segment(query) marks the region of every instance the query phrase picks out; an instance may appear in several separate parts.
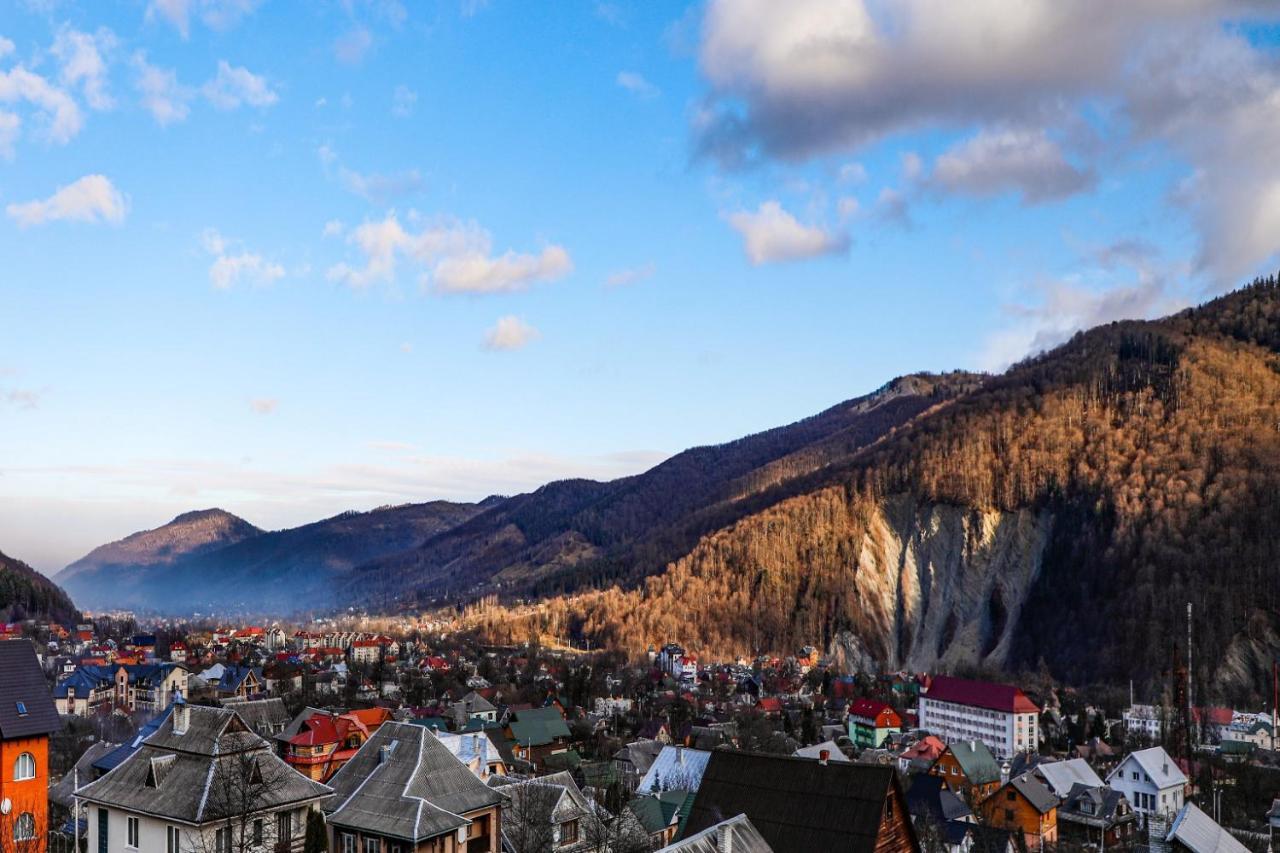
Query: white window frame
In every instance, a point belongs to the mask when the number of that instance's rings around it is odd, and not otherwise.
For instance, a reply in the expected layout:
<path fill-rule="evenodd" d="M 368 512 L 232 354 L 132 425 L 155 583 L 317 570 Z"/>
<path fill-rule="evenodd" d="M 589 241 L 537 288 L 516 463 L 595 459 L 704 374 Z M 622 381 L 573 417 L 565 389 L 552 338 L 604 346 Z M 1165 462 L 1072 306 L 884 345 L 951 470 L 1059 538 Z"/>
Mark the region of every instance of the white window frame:
<path fill-rule="evenodd" d="M 15 759 L 14 768 L 14 781 L 18 782 L 32 780 L 36 778 L 37 771 L 35 758 L 33 754 L 29 752 L 23 752 Z"/>
<path fill-rule="evenodd" d="M 126 846 L 132 849 L 138 849 L 140 841 L 140 823 L 139 818 L 131 816 L 126 817 Z"/>
<path fill-rule="evenodd" d="M 166 826 L 166 853 L 181 853 L 181 842 L 180 829 L 172 825 Z"/>

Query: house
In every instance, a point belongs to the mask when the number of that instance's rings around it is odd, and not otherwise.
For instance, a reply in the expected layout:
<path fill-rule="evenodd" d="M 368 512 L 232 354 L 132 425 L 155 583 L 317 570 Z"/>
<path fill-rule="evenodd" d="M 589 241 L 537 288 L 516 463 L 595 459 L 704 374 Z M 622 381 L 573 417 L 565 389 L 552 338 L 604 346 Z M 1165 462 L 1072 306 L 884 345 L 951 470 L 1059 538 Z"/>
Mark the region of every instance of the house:
<path fill-rule="evenodd" d="M 1108 775 L 1106 781 L 1112 788 L 1122 793 L 1144 821 L 1152 815 L 1172 816 L 1182 808 L 1185 788 L 1188 780 L 1176 763 L 1160 746 L 1129 753 Z"/>
<path fill-rule="evenodd" d="M 774 853 L 774 850 L 754 826 L 746 815 L 743 814 L 720 822 L 696 834 L 689 836 L 674 844 L 661 848 L 660 853 L 724 853 L 729 850 L 735 853 Z"/>
<path fill-rule="evenodd" d="M 1122 712 L 1122 718 L 1126 736 L 1145 739 L 1149 742 L 1157 742 L 1161 739 L 1164 727 L 1164 713 L 1162 708 L 1158 706 L 1141 704 L 1134 704 Z"/>
<path fill-rule="evenodd" d="M 950 853 L 968 853 L 973 844 L 973 831 L 976 823 L 971 810 L 959 796 L 947 788 L 942 778 L 930 775 L 919 775 L 912 779 L 906 794 L 907 807 L 924 849 L 934 849 L 940 845 Z"/>
<path fill-rule="evenodd" d="M 618 777 L 628 791 L 633 791 L 648 771 L 653 762 L 662 751 L 666 744 L 661 741 L 649 739 L 642 739 L 622 746 L 613 756 Z"/>
<path fill-rule="evenodd" d="M 972 802 L 982 801 L 997 789 L 1002 781 L 1001 770 L 987 745 L 979 740 L 951 743 L 929 769 L 930 774 L 945 778 L 948 788 Z"/>
<path fill-rule="evenodd" d="M 717 750 L 712 753 L 693 804 L 685 830 L 686 839 L 715 826 L 727 815 L 745 814 L 767 844 L 778 853 L 808 853 L 815 850 L 866 853 L 919 853 L 919 846 L 896 773 L 892 767 L 833 762 L 825 763 L 793 757 Z"/>
<path fill-rule="evenodd" d="M 223 705 L 236 711 L 252 731 L 265 738 L 272 738 L 282 733 L 289 724 L 291 719 L 283 700 L 279 698 L 272 698 L 256 700 L 247 700 L 237 698 L 224 700 Z"/>
<path fill-rule="evenodd" d="M 1037 724 L 1040 710 L 1017 686 L 937 675 L 919 698 L 918 725 L 936 735 L 946 743 L 976 740 L 986 743 L 998 759 L 1007 759 L 1018 753 L 1036 750 L 1039 743 Z"/>
<path fill-rule="evenodd" d="M 206 849 L 227 850 L 257 843 L 271 850 L 302 851 L 308 813 L 330 796 L 332 790 L 292 771 L 275 755 L 267 741 L 252 732 L 234 710 L 192 705 L 178 697 L 156 727 L 111 771 L 78 789 L 77 794 L 87 814 L 90 849 L 104 853 Z"/>
<path fill-rule="evenodd" d="M 831 739 L 823 742 L 809 746 L 799 748 L 793 751 L 792 755 L 798 757 L 824 761 L 850 761 L 836 742 Z"/>
<path fill-rule="evenodd" d="M 330 832 L 330 850 L 346 853 L 371 851 L 417 853 L 499 853 L 503 796 L 485 784 L 425 727 L 391 721 L 384 724 L 331 779 L 334 796 L 324 807 Z"/>
<path fill-rule="evenodd" d="M 645 794 L 671 790 L 697 791 L 711 754 L 710 752 L 677 746 L 664 746 L 661 751 L 637 786 L 636 793 Z"/>
<path fill-rule="evenodd" d="M 889 735 L 902 730 L 902 718 L 888 703 L 864 698 L 855 701 L 849 708 L 847 723 L 849 737 L 858 749 L 881 748 Z"/>
<path fill-rule="evenodd" d="M 507 775 L 508 771 L 507 763 L 497 745 L 486 732 L 456 733 L 443 732 L 438 729 L 430 729 L 436 738 L 443 744 L 483 782 L 488 780 L 491 775 Z"/>
<path fill-rule="evenodd" d="M 383 724 L 390 720 L 390 712 L 381 707 L 335 714 L 326 712 L 314 713 L 302 721 L 296 733 L 289 738 L 284 749 L 284 761 L 297 772 L 315 781 L 326 781 L 333 777 L 342 766 L 353 757 Z"/>
<path fill-rule="evenodd" d="M 682 807 L 695 796 L 690 792 L 677 790 L 636 797 L 626 805 L 648 835 L 651 849 L 656 849 L 671 843 L 678 832 Z"/>
<path fill-rule="evenodd" d="M 1026 772 L 1011 778 L 995 792 L 981 801 L 978 807 L 988 826 L 1021 833 L 1027 850 L 1042 849 L 1047 845 L 1054 845 L 1058 838 L 1057 815 L 1058 799 L 1048 787 L 1032 773 Z"/>
<path fill-rule="evenodd" d="M 1246 853 L 1249 849 L 1192 803 L 1186 803 L 1177 814 L 1165 838 L 1168 848 L 1179 853 Z"/>
<path fill-rule="evenodd" d="M 518 781 L 509 777 L 492 777 L 489 784 L 504 800 L 502 829 L 505 849 L 551 851 L 555 853 L 585 853 L 598 848 L 597 840 L 601 833 L 598 822 L 601 818 L 594 805 L 584 795 L 567 771 L 531 779 Z"/>
<path fill-rule="evenodd" d="M 927 735 L 905 747 L 898 755 L 898 769 L 903 774 L 923 772 L 928 772 L 935 762 L 946 750 L 945 744 L 933 735 Z"/>
<path fill-rule="evenodd" d="M 505 731 L 506 737 L 513 742 L 513 751 L 516 757 L 531 764 L 536 768 L 541 768 L 546 758 L 550 755 L 569 751 L 572 735 L 560 711 L 553 706 L 533 708 L 519 711 L 507 725 Z"/>
<path fill-rule="evenodd" d="M 49 827 L 48 805 L 49 769 L 49 736 L 63 728 L 32 644 L 19 639 L 0 642 L 0 801 L 8 807 L 0 813 L 0 846 L 33 853 L 44 851 Z"/>
<path fill-rule="evenodd" d="M 190 675 L 184 665 L 170 662 L 142 664 L 83 665 L 55 686 L 53 695 L 60 714 L 88 716 L 104 709 L 124 711 L 128 713 L 156 713 L 167 707 L 179 693 L 187 695 Z"/>
<path fill-rule="evenodd" d="M 458 727 L 463 727 L 469 719 L 477 719 L 487 723 L 496 722 L 498 717 L 497 708 L 483 696 L 473 690 L 457 702 L 450 706 L 454 718 Z"/>
<path fill-rule="evenodd" d="M 216 690 L 220 698 L 235 696 L 246 698 L 260 694 L 264 691 L 264 684 L 261 670 L 247 666 L 235 665 L 226 665 L 222 669 L 216 685 Z"/>
<path fill-rule="evenodd" d="M 1060 803 L 1058 811 L 1059 837 L 1061 841 L 1083 846 L 1097 844 L 1103 849 L 1129 848 L 1136 841 L 1137 815 L 1122 793 L 1107 786 L 1090 786 L 1077 782 Z"/>

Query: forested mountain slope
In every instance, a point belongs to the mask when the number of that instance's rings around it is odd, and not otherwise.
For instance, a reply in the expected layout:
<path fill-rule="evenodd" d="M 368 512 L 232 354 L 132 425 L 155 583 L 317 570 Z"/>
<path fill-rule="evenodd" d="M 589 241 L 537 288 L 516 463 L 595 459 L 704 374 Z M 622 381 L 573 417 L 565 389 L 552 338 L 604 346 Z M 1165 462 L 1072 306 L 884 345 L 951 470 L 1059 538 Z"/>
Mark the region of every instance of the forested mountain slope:
<path fill-rule="evenodd" d="M 70 626 L 79 621 L 80 615 L 66 593 L 50 580 L 23 562 L 0 553 L 0 622 L 20 621 L 27 619 L 49 620 Z"/>
<path fill-rule="evenodd" d="M 828 646 L 851 667 L 1036 666 L 1042 661 L 1061 678 L 1160 681 L 1184 632 L 1185 603 L 1196 603 L 1197 680 L 1237 696 L 1259 691 L 1280 646 L 1280 407 L 1280 291 L 1270 278 L 1192 310 L 1159 321 L 1118 323 L 1094 329 L 916 418 L 880 441 L 772 490 L 770 504 L 703 538 L 687 554 L 634 589 L 619 588 L 548 602 L 534 615 L 515 622 L 495 611 L 477 618 L 495 632 L 583 633 L 636 651 L 669 638 L 719 652 L 790 651 L 808 642 Z"/>

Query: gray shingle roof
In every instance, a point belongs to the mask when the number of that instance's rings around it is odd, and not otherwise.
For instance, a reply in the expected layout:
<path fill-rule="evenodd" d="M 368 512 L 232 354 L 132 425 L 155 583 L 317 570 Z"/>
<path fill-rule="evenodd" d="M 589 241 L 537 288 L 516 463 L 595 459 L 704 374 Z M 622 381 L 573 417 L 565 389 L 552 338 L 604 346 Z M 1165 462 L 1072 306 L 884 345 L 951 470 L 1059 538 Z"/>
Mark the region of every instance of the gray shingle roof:
<path fill-rule="evenodd" d="M 330 789 L 297 773 L 276 756 L 267 742 L 247 729 L 243 721 L 230 709 L 187 705 L 189 721 L 186 731 L 174 733 L 174 713 L 167 713 L 158 729 L 144 739 L 138 749 L 107 774 L 77 790 L 81 799 L 168 820 L 198 825 L 218 819 L 221 808 L 210 791 L 237 778 L 241 767 L 252 761 L 265 781 L 257 791 L 258 807 L 265 810 L 317 801 L 330 795 Z"/>
<path fill-rule="evenodd" d="M 1046 813 L 1056 808 L 1058 804 L 1058 799 L 1050 789 L 1038 778 L 1030 773 L 1024 773 L 1009 780 L 1008 785 L 1016 790 L 1024 797 L 1042 814 Z"/>
<path fill-rule="evenodd" d="M 1097 788 L 1103 786 L 1103 781 L 1084 759 L 1077 758 L 1064 761 L 1041 763 L 1036 766 L 1034 772 L 1042 778 L 1057 797 L 1066 797 L 1077 783 L 1092 788 Z"/>
<path fill-rule="evenodd" d="M 25 640 L 0 640 L 0 738 L 7 740 L 51 733 L 63 727 L 32 644 Z"/>
<path fill-rule="evenodd" d="M 1194 853 L 1247 853 L 1248 848 L 1238 841 L 1206 814 L 1193 804 L 1187 802 L 1177 815 L 1166 839 L 1170 842 L 1176 842 Z"/>
<path fill-rule="evenodd" d="M 465 814 L 500 803 L 502 795 L 486 786 L 425 727 L 387 721 L 330 780 L 336 796 L 323 807 L 334 826 L 363 830 L 416 843 L 444 834 L 470 823 Z"/>
<path fill-rule="evenodd" d="M 737 853 L 775 853 L 773 849 L 752 824 L 746 815 L 738 815 L 661 849 L 658 853 L 716 853 L 721 849 L 718 845 L 718 834 L 722 831 L 727 832 L 730 839 L 730 849 Z"/>

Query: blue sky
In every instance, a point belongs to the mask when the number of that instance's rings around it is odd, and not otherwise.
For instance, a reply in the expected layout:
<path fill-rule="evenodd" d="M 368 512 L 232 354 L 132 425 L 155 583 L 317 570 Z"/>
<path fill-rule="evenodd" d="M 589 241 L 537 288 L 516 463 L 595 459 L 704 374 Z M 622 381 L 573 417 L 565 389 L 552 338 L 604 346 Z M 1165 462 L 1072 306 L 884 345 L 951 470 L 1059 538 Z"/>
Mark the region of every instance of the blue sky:
<path fill-rule="evenodd" d="M 0 49 L 0 549 L 51 573 L 93 546 L 198 507 L 221 506 L 265 527 L 290 526 L 349 508 L 520 491 L 562 476 L 613 477 L 642 470 L 673 452 L 792 421 L 914 370 L 995 369 L 1099 321 L 1173 311 L 1275 266 L 1272 235 L 1280 232 L 1280 168 L 1267 153 L 1280 137 L 1275 21 L 1248 4 L 1229 2 L 1090 4 L 1065 13 L 1047 0 L 953 4 L 835 0 L 606 3 L 182 0 L 102 4 L 3 2 Z"/>

